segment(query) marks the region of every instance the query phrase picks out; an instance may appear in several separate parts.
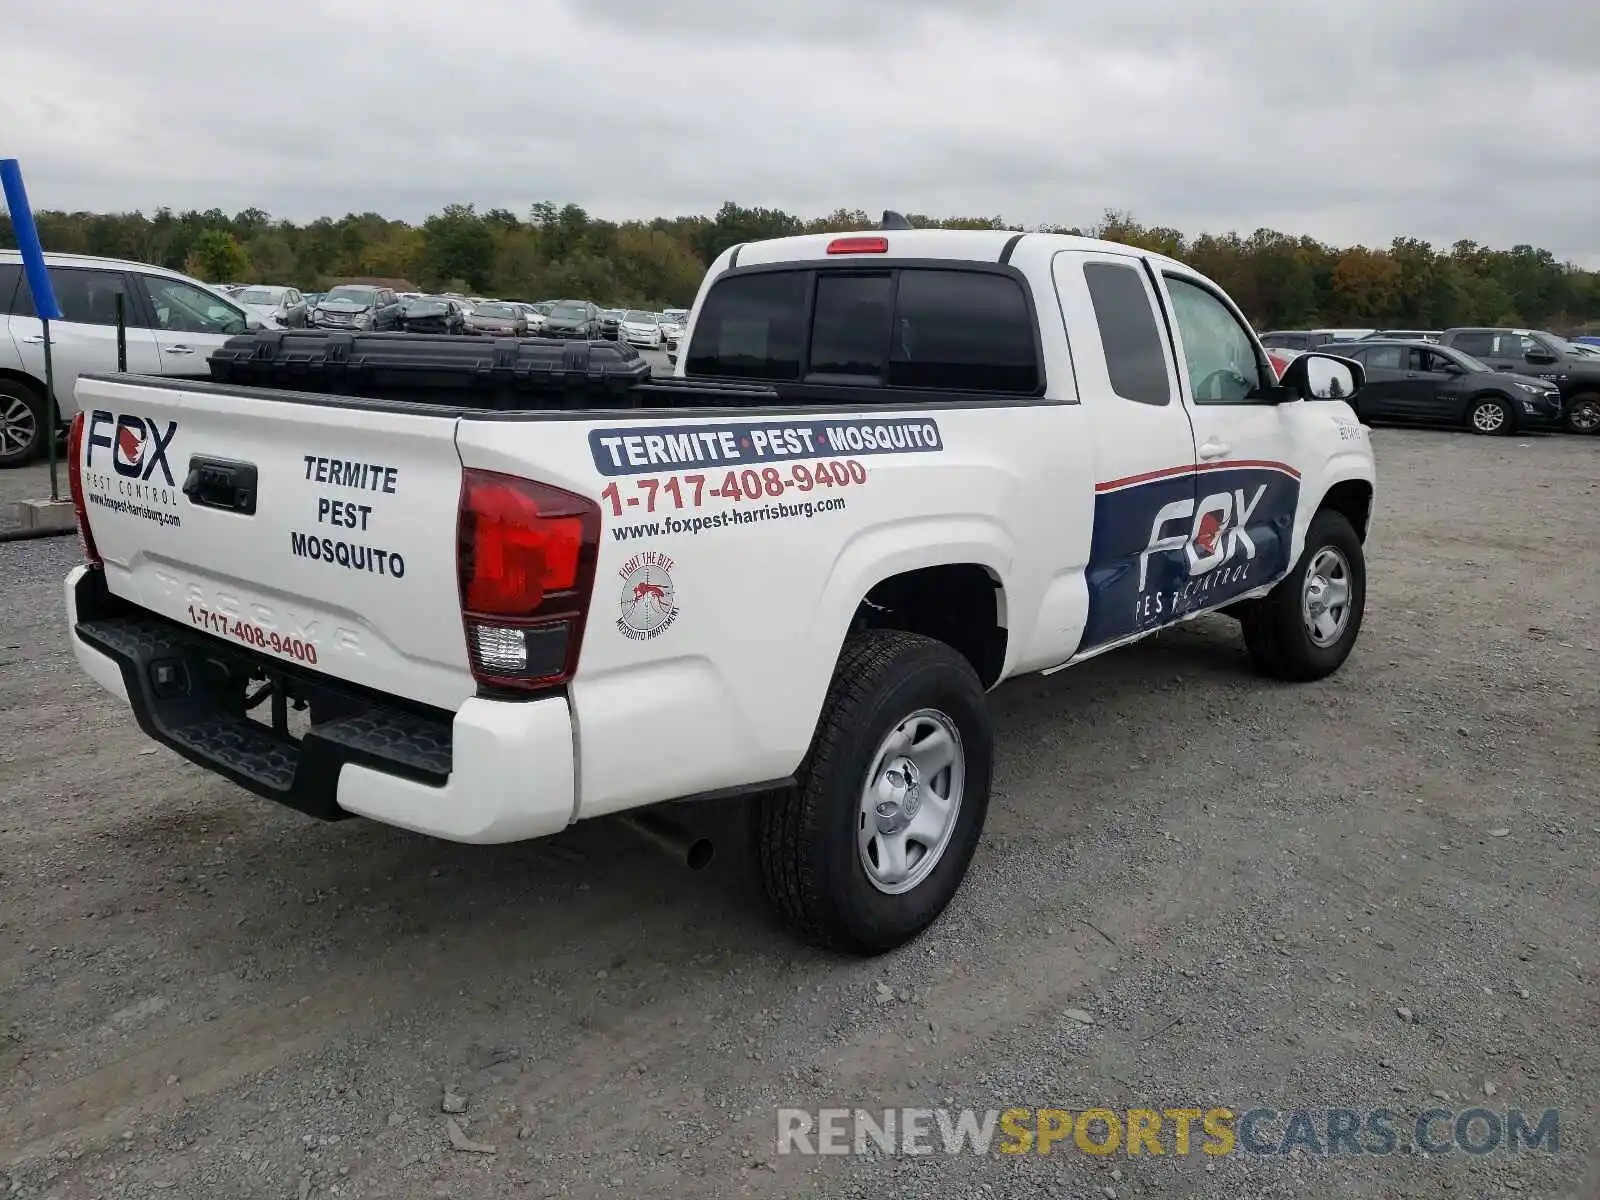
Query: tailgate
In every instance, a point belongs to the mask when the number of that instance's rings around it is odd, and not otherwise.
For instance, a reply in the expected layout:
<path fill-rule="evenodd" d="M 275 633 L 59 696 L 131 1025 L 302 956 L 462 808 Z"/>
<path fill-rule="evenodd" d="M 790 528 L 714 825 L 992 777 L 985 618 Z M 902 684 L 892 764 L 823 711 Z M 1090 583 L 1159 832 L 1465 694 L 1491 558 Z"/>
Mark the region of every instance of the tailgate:
<path fill-rule="evenodd" d="M 111 593 L 166 617 L 350 682 L 453 710 L 476 691 L 467 660 L 456 574 L 456 526 L 461 477 L 453 417 L 330 405 L 90 378 L 77 386 L 85 421 L 81 452 L 86 511 Z"/>

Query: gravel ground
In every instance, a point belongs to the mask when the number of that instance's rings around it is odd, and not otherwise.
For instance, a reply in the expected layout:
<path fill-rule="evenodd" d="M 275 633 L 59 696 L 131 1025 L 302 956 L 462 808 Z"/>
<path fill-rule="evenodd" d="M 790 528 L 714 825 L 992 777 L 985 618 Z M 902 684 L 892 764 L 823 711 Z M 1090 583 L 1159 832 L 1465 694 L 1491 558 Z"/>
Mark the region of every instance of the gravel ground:
<path fill-rule="evenodd" d="M 49 469 L 46 462 L 40 461 L 22 468 L 12 469 L 0 469 L 0 533 L 20 527 L 22 521 L 16 516 L 15 505 L 19 502 L 29 500 L 45 500 L 51 496 Z M 71 499 L 65 465 L 58 462 L 57 479 L 59 493 L 62 499 Z"/>
<path fill-rule="evenodd" d="M 357 821 L 324 826 L 251 797 L 143 740 L 129 716 L 78 674 L 63 643 L 58 582 L 78 551 L 72 538 L 0 547 L 0 1197 L 936 1196 L 940 1197 L 1596 1197 L 1600 1074 L 1600 809 L 1600 544 L 1600 441 L 1553 437 L 1490 441 L 1451 433 L 1378 431 L 1381 491 L 1366 629 L 1344 672 L 1318 686 L 1271 686 L 1249 674 L 1235 625 L 1211 618 L 1071 671 L 999 689 L 997 794 L 971 878 L 946 917 L 914 945 L 876 961 L 845 961 L 796 947 L 766 916 L 743 857 L 737 809 L 699 809 L 723 849 L 695 876 L 597 822 L 531 846 L 458 848 Z M 1066 1142 L 1044 1157 L 775 1156 L 776 1108 L 923 1106 L 1391 1108 L 1408 1119 L 1428 1107 L 1560 1109 L 1560 1154 L 1245 1157 L 1085 1155 Z M 451 1148 L 445 1092 L 463 1137 L 497 1152 Z"/>

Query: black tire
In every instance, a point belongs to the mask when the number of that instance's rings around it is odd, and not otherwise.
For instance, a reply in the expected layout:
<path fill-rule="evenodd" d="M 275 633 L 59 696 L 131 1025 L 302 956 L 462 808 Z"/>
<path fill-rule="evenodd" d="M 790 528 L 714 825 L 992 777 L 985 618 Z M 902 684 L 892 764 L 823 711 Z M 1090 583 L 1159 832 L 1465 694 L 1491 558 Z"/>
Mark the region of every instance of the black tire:
<path fill-rule="evenodd" d="M 1246 646 L 1257 669 L 1269 677 L 1298 682 L 1318 681 L 1339 669 L 1355 645 L 1362 623 L 1366 590 L 1366 574 L 1363 547 L 1348 519 L 1342 513 L 1327 508 L 1317 511 L 1307 533 L 1304 550 L 1293 570 L 1266 596 L 1254 602 L 1240 617 Z M 1350 591 L 1346 619 L 1336 637 L 1325 646 L 1312 636 L 1304 616 L 1306 576 L 1325 548 L 1338 552 L 1343 558 Z"/>
<path fill-rule="evenodd" d="M 1509 401 L 1497 395 L 1484 395 L 1475 397 L 1469 402 L 1467 416 L 1467 427 L 1476 434 L 1491 436 L 1506 436 L 1514 432 L 1516 425 L 1514 411 Z"/>
<path fill-rule="evenodd" d="M 42 455 L 47 448 L 45 424 L 45 401 L 42 393 L 17 380 L 0 379 L 0 469 L 20 467 Z"/>
<path fill-rule="evenodd" d="M 871 630 L 849 637 L 841 653 L 809 751 L 797 775 L 797 786 L 758 799 L 753 824 L 759 864 L 767 896 L 782 919 L 805 939 L 835 951 L 871 955 L 889 950 L 915 937 L 943 912 L 962 882 L 980 837 L 989 799 L 993 754 L 992 729 L 981 683 L 969 662 L 944 642 L 896 630 Z M 945 715 L 959 736 L 965 778 L 952 832 L 927 876 L 902 894 L 888 894 L 870 880 L 856 839 L 864 821 L 860 800 L 882 744 L 902 723 L 924 709 Z"/>
<path fill-rule="evenodd" d="M 1563 420 L 1567 429 L 1572 432 L 1582 434 L 1593 434 L 1600 433 L 1600 394 L 1592 393 L 1583 393 L 1571 397 L 1567 404 Z"/>

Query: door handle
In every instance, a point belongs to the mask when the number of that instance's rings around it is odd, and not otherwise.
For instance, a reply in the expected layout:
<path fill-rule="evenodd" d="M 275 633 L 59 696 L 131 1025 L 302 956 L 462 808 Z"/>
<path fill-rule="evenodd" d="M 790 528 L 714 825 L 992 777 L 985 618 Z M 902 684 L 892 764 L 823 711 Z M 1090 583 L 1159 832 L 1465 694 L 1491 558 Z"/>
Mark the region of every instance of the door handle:
<path fill-rule="evenodd" d="M 1214 439 L 1209 439 L 1199 446 L 1198 451 L 1200 457 L 1204 459 L 1218 459 L 1227 456 L 1231 451 L 1231 447 Z"/>
<path fill-rule="evenodd" d="M 22 336 L 19 340 L 28 344 L 43 344 L 46 338 L 41 334 Z"/>
<path fill-rule="evenodd" d="M 191 355 L 196 352 L 187 346 L 179 345 L 175 345 L 162 348 L 162 352 L 177 355 Z"/>

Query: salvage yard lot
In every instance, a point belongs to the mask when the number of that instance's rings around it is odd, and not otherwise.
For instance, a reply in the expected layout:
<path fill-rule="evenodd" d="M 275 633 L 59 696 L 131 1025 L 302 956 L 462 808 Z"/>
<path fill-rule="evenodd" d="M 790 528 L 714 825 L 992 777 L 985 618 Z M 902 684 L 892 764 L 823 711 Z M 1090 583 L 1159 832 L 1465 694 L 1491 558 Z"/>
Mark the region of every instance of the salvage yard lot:
<path fill-rule="evenodd" d="M 600 822 L 535 845 L 482 848 L 445 845 L 358 821 L 323 826 L 249 796 L 144 740 L 127 714 L 75 670 L 61 632 L 60 579 L 78 554 L 71 538 L 0 545 L 0 1196 L 163 1197 L 744 1195 L 1049 1196 L 1365 1197 L 1594 1196 L 1600 1062 L 1595 975 L 1600 954 L 1600 540 L 1600 447 L 1591 439 L 1378 431 L 1379 491 L 1366 628 L 1345 670 L 1316 686 L 1274 686 L 1250 674 L 1235 624 L 1213 617 L 1057 676 L 1022 680 L 996 692 L 997 786 L 984 843 L 952 911 L 919 942 L 877 961 L 845 961 L 796 947 L 757 904 L 735 808 L 698 810 L 720 847 L 711 869 L 694 876 Z M 1048 1157 L 821 1159 L 773 1155 L 777 1107 L 907 1106 L 1214 1107 L 1561 1110 L 1561 1153 L 1285 1159 L 1089 1156 L 1064 1143 Z M 451 1150 L 440 1095 L 449 1088 L 467 1099 L 460 1126 L 494 1155 Z"/>

